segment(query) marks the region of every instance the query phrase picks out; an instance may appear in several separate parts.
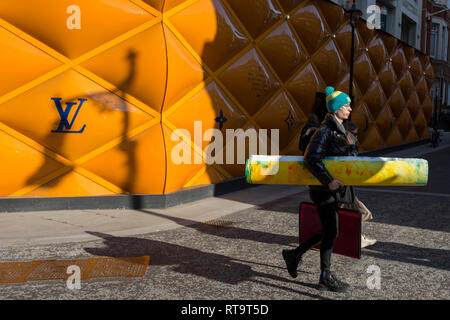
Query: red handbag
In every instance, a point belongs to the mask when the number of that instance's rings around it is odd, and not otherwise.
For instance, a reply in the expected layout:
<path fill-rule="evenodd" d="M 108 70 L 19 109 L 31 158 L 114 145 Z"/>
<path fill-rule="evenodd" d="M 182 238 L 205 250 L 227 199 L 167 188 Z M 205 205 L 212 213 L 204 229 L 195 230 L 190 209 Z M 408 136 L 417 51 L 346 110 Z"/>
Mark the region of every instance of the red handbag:
<path fill-rule="evenodd" d="M 353 258 L 360 259 L 361 251 L 361 215 L 359 212 L 347 209 L 338 208 L 339 220 L 339 233 L 337 238 L 334 243 L 333 252 L 334 253 Z M 305 202 L 301 202 L 299 210 L 299 239 L 301 244 L 322 229 L 321 222 L 316 207 L 313 203 Z M 320 249 L 320 243 L 313 248 Z"/>

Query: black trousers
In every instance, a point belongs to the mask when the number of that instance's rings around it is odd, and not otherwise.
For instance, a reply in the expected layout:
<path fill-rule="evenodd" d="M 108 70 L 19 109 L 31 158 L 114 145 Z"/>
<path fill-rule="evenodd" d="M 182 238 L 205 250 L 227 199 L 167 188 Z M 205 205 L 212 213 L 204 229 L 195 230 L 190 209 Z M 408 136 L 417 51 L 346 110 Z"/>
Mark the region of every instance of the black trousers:
<path fill-rule="evenodd" d="M 320 264 L 321 272 L 326 271 L 330 271 L 331 263 L 331 256 L 335 240 L 338 236 L 339 218 L 337 210 L 338 204 L 335 193 L 310 190 L 310 197 L 316 206 L 322 225 L 322 230 L 314 235 L 304 242 L 297 248 L 299 253 L 303 254 L 314 246 L 320 243 Z"/>

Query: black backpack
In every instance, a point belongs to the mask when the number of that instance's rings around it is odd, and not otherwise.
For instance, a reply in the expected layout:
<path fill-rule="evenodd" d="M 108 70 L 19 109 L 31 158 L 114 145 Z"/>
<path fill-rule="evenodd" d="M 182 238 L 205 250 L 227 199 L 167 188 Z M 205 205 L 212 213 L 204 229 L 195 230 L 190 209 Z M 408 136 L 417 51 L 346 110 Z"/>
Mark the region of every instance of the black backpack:
<path fill-rule="evenodd" d="M 299 149 L 304 153 L 312 137 L 316 131 L 320 126 L 320 124 L 318 123 L 312 122 L 308 122 L 303 128 L 300 135 L 299 144 Z"/>

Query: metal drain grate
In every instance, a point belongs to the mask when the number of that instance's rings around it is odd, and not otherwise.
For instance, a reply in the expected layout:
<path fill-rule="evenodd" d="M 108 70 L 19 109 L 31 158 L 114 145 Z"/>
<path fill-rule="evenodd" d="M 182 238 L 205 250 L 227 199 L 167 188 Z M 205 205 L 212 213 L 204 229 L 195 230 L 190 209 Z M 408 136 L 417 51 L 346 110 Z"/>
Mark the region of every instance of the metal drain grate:
<path fill-rule="evenodd" d="M 150 260 L 150 256 L 144 256 L 140 257 L 132 257 L 114 258 L 106 257 L 68 260 L 40 260 L 20 262 L 0 262 L 0 283 L 19 283 L 31 281 L 50 280 L 67 280 L 70 274 L 67 273 L 68 267 L 72 266 L 76 266 L 80 268 L 80 280 L 86 280 L 95 278 L 122 277 L 143 277 L 146 273 L 147 268 Z"/>
<path fill-rule="evenodd" d="M 216 220 L 211 220 L 199 223 L 198 226 L 202 226 L 217 227 L 217 228 L 222 227 L 227 227 L 233 224 L 233 222 L 231 221 L 226 220 L 222 220 L 214 219 Z"/>

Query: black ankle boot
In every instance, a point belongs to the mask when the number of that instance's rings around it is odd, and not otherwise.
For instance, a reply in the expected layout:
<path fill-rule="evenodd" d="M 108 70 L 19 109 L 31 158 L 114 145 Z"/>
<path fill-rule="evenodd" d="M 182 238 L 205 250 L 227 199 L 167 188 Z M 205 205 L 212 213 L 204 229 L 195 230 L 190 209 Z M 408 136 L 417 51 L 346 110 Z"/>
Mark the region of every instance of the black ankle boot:
<path fill-rule="evenodd" d="M 282 255 L 285 261 L 287 267 L 288 273 L 294 278 L 298 277 L 297 276 L 297 270 L 298 266 L 301 261 L 301 256 L 293 250 L 282 250 Z"/>
<path fill-rule="evenodd" d="M 349 287 L 350 286 L 346 283 L 337 279 L 330 271 L 323 271 L 321 274 L 319 282 L 319 290 L 327 290 L 335 292 L 346 292 Z"/>

